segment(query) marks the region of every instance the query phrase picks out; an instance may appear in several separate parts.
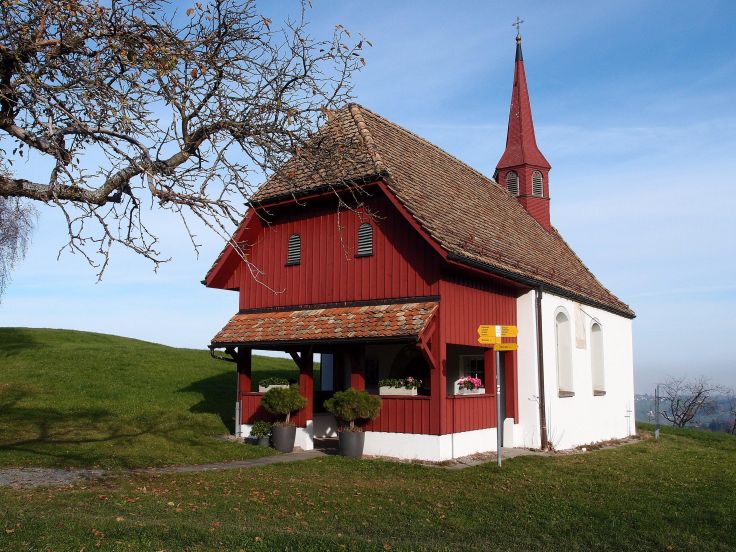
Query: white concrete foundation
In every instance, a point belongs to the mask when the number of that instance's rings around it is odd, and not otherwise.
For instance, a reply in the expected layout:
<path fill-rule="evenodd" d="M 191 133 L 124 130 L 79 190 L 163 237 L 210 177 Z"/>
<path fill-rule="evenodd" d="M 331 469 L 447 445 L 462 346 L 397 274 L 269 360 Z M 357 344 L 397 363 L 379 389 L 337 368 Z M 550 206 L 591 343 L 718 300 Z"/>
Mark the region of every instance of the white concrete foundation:
<path fill-rule="evenodd" d="M 314 450 L 314 425 L 312 420 L 308 420 L 305 428 L 299 427 L 296 428 L 295 442 L 295 446 L 299 447 L 303 450 Z M 241 424 L 241 430 L 243 438 L 249 438 L 252 426 L 249 424 Z"/>
<path fill-rule="evenodd" d="M 365 441 L 364 454 L 369 455 L 384 456 L 405 459 L 413 459 L 431 461 L 444 461 L 483 452 L 496 452 L 496 428 L 491 428 L 443 435 L 435 435 L 377 432 L 365 432 Z M 511 435 L 506 437 L 506 442 L 513 442 L 513 434 L 516 427 L 509 418 Z"/>

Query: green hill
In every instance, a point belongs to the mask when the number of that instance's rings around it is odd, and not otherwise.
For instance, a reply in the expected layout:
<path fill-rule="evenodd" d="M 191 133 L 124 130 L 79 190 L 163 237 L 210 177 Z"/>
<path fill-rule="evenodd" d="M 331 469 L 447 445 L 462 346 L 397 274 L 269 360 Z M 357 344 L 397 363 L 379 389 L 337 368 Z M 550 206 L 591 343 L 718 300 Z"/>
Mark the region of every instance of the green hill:
<path fill-rule="evenodd" d="M 174 348 L 142 341 L 101 334 L 63 330 L 11 328 L 0 328 L 0 466 L 79 466 L 132 467 L 248 458 L 268 453 L 262 448 L 228 442 L 215 438 L 232 432 L 235 394 L 234 364 L 212 359 L 207 351 Z M 287 359 L 256 357 L 254 363 L 254 379 L 276 374 L 296 377 L 295 365 Z"/>

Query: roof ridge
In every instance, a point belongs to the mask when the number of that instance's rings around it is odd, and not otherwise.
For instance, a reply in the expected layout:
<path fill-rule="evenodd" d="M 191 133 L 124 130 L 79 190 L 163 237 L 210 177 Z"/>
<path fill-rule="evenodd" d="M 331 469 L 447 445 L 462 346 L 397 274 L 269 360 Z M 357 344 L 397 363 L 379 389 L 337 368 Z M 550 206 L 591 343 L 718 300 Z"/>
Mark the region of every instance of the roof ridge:
<path fill-rule="evenodd" d="M 412 131 L 387 119 L 379 114 L 357 103 L 353 103 L 349 105 L 356 107 L 360 110 L 366 112 L 380 120 L 386 124 L 405 133 L 426 144 L 439 153 L 450 158 L 481 178 L 500 187 L 496 181 L 492 178 L 487 176 L 460 159 L 435 144 Z"/>
<path fill-rule="evenodd" d="M 356 103 L 349 103 L 347 107 L 352 118 L 358 129 L 358 132 L 365 146 L 378 174 L 390 174 L 390 173 L 375 145 L 375 141 L 363 117 L 361 110 L 365 108 Z"/>

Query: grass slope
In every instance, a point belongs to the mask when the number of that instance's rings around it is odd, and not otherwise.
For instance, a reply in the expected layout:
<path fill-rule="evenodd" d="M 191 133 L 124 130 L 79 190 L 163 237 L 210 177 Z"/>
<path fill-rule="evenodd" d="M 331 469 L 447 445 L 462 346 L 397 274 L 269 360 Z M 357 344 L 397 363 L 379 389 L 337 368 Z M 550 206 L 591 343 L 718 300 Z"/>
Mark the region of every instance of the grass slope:
<path fill-rule="evenodd" d="M 492 464 L 456 471 L 388 462 L 329 457 L 301 463 L 263 468 L 169 476 L 122 476 L 117 480 L 69 489 L 0 490 L 0 539 L 3 550 L 94 550 L 298 550 L 626 550 L 723 551 L 736 549 L 733 515 L 736 510 L 736 439 L 727 435 L 665 430 L 659 443 L 650 440 L 616 449 L 553 457 L 522 457 L 508 461 L 500 471 Z"/>
<path fill-rule="evenodd" d="M 234 364 L 213 360 L 206 351 L 173 348 L 131 339 L 99 334 L 62 330 L 0 328 L 0 466 L 78 466 L 133 467 L 249 458 L 266 454 L 266 450 L 254 446 L 231 443 L 212 438 L 232 431 L 235 394 Z M 254 361 L 255 380 L 271 375 L 296 376 L 293 362 L 283 359 L 256 357 Z"/>

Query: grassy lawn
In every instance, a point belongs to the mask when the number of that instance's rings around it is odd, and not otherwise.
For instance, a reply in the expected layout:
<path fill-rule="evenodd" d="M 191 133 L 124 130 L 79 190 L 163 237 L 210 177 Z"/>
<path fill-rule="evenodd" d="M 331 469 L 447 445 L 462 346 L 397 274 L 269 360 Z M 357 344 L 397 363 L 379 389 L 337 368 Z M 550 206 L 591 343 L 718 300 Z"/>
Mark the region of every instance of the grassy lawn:
<path fill-rule="evenodd" d="M 522 457 L 507 461 L 502 471 L 490 464 L 458 471 L 394 462 L 327 457 L 299 463 L 219 472 L 169 475 L 131 475 L 119 470 L 113 477 L 62 488 L 13 489 L 0 486 L 0 550 L 392 550 L 736 550 L 736 438 L 722 434 L 664 428 L 661 442 L 650 440 L 609 450 L 550 457 Z M 220 441 L 212 437 L 230 431 L 234 390 L 232 365 L 210 359 L 205 351 L 177 349 L 105 335 L 53 330 L 0 329 L 0 466 L 89 466 L 122 467 L 239 459 L 267 453 L 257 447 Z M 255 362 L 255 380 L 275 374 L 297 377 L 292 362 L 261 358 Z"/>
<path fill-rule="evenodd" d="M 309 550 L 735 550 L 734 513 L 736 509 L 736 438 L 700 432 L 666 430 L 660 443 L 649 440 L 611 450 L 548 458 L 526 457 L 509 460 L 500 472 L 493 464 L 457 471 L 388 462 L 329 457 L 301 463 L 217 473 L 135 477 L 125 476 L 83 487 L 21 491 L 0 488 L 0 514 L 5 531 L 2 550 L 94 550 Z"/>
<path fill-rule="evenodd" d="M 207 351 L 172 348 L 136 340 L 107 335 L 61 330 L 0 328 L 0 466 L 72 466 L 135 467 L 249 458 L 269 453 L 266 449 L 214 439 L 232 431 L 235 394 L 234 364 L 211 359 Z M 257 357 L 254 361 L 254 379 L 281 374 L 296 379 L 297 371 L 291 360 Z"/>

